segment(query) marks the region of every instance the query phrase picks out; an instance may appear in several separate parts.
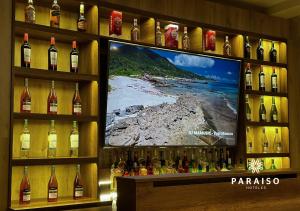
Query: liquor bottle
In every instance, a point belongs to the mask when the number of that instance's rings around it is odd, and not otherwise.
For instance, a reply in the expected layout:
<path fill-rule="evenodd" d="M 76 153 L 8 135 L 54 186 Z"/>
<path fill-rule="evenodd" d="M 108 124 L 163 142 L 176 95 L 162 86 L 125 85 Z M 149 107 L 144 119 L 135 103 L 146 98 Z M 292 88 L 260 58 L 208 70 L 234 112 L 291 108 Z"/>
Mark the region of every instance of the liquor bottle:
<path fill-rule="evenodd" d="M 190 39 L 187 32 L 187 27 L 184 27 L 184 31 L 182 39 L 182 49 L 187 50 L 191 49 L 190 48 Z"/>
<path fill-rule="evenodd" d="M 209 170 L 208 163 L 209 165 L 207 151 L 206 149 L 203 149 L 202 154 L 202 159 L 201 157 L 202 164 L 201 162 L 202 168 L 202 172 L 208 172 Z"/>
<path fill-rule="evenodd" d="M 275 92 L 275 94 L 278 90 L 277 75 L 275 71 L 275 69 L 273 66 L 273 72 L 271 76 L 271 84 L 272 92 Z"/>
<path fill-rule="evenodd" d="M 262 136 L 263 142 L 262 140 L 263 144 L 263 153 L 268 153 L 269 151 L 269 142 L 266 135 L 265 128 L 263 128 L 263 138 Z"/>
<path fill-rule="evenodd" d="M 143 176 L 147 176 L 147 173 L 146 162 L 144 158 L 144 150 L 141 150 L 141 153 L 139 159 L 139 165 L 140 163 L 139 171 L 139 175 Z"/>
<path fill-rule="evenodd" d="M 278 113 L 277 108 L 275 102 L 275 98 L 276 97 L 272 96 L 272 105 L 270 115 L 271 122 L 278 122 Z"/>
<path fill-rule="evenodd" d="M 136 150 L 134 153 L 133 167 L 134 171 L 134 176 L 138 176 L 139 174 L 139 166 L 138 157 L 138 153 Z"/>
<path fill-rule="evenodd" d="M 53 120 L 51 120 L 50 128 L 48 134 L 48 157 L 54 157 L 56 156 L 57 140 L 57 135 L 55 127 L 55 121 Z"/>
<path fill-rule="evenodd" d="M 198 154 L 197 165 L 197 169 L 198 171 L 196 172 L 201 173 L 203 172 L 203 161 L 204 163 L 203 153 L 202 149 L 199 149 Z"/>
<path fill-rule="evenodd" d="M 31 58 L 31 47 L 28 41 L 28 33 L 25 33 L 24 36 L 24 42 L 21 47 L 21 67 L 30 68 Z"/>
<path fill-rule="evenodd" d="M 58 55 L 58 51 L 55 46 L 55 38 L 53 37 L 51 37 L 51 41 L 50 46 L 48 50 L 48 70 L 53 71 L 57 71 Z"/>
<path fill-rule="evenodd" d="M 28 128 L 28 120 L 26 119 L 25 118 L 24 123 L 23 130 L 21 135 L 20 136 L 20 156 L 24 158 L 28 158 L 29 157 L 30 143 L 30 132 Z"/>
<path fill-rule="evenodd" d="M 272 170 L 276 170 L 278 168 L 276 168 L 274 159 L 271 159 L 271 165 L 270 169 Z"/>
<path fill-rule="evenodd" d="M 257 60 L 263 61 L 264 59 L 264 50 L 262 44 L 262 39 L 259 39 L 259 43 L 257 49 Z"/>
<path fill-rule="evenodd" d="M 247 35 L 245 38 L 244 53 L 244 58 L 249 59 L 251 58 L 251 46 L 249 41 L 249 37 Z"/>
<path fill-rule="evenodd" d="M 226 166 L 228 170 L 232 170 L 233 168 L 232 162 L 232 158 L 231 158 L 229 150 L 227 148 L 226 153 L 227 166 Z"/>
<path fill-rule="evenodd" d="M 272 62 L 276 63 L 277 61 L 277 50 L 275 49 L 275 45 L 273 41 L 272 42 L 272 46 L 269 53 L 270 58 L 270 62 Z"/>
<path fill-rule="evenodd" d="M 19 203 L 22 204 L 29 204 L 31 199 L 31 192 L 30 181 L 28 175 L 28 166 L 25 166 L 24 169 L 24 173 L 20 186 L 19 199 Z"/>
<path fill-rule="evenodd" d="M 72 44 L 72 49 L 70 53 L 70 72 L 77 73 L 78 73 L 79 65 L 78 66 L 79 62 L 79 52 L 77 48 L 77 44 L 76 41 L 73 41 Z"/>
<path fill-rule="evenodd" d="M 58 2 L 57 0 L 53 0 L 53 2 L 52 6 L 50 10 L 50 27 L 59 28 L 60 24 L 60 5 L 59 7 Z"/>
<path fill-rule="evenodd" d="M 84 190 L 82 178 L 80 172 L 80 165 L 77 165 L 76 174 L 74 181 L 73 195 L 73 199 L 79 199 L 83 197 Z"/>
<path fill-rule="evenodd" d="M 28 86 L 28 78 L 25 78 L 24 83 L 25 81 L 25 86 L 23 91 L 21 95 L 20 102 L 20 112 L 25 113 L 30 113 L 31 111 L 31 97 Z"/>
<path fill-rule="evenodd" d="M 166 174 L 176 174 L 177 172 L 176 170 L 174 158 L 175 154 L 172 150 L 169 150 L 168 158 L 166 164 L 167 165 L 166 170 Z"/>
<path fill-rule="evenodd" d="M 58 110 L 58 102 L 56 93 L 55 88 L 55 83 L 53 80 L 51 83 L 51 88 L 48 96 L 47 111 L 48 114 L 57 114 Z"/>
<path fill-rule="evenodd" d="M 245 98 L 246 102 L 246 119 L 247 121 L 251 121 L 251 109 L 249 103 L 249 97 L 247 94 Z"/>
<path fill-rule="evenodd" d="M 160 151 L 160 174 L 165 174 L 166 172 L 166 167 L 167 169 L 166 162 L 164 154 L 164 151 Z"/>
<path fill-rule="evenodd" d="M 58 198 L 58 183 L 55 173 L 55 167 L 53 164 L 51 167 L 51 176 L 48 183 L 48 202 L 56 202 Z"/>
<path fill-rule="evenodd" d="M 123 172 L 121 168 L 119 168 L 119 163 L 117 159 L 117 154 L 118 154 L 117 152 L 113 154 L 114 160 L 113 165 L 112 163 L 111 170 L 110 181 L 111 183 L 110 188 L 111 192 L 116 192 L 117 190 L 117 184 L 116 177 L 119 176 L 123 176 Z"/>
<path fill-rule="evenodd" d="M 84 15 L 85 11 L 85 7 L 83 2 L 80 2 L 80 13 L 77 23 L 77 27 L 78 31 L 82 31 L 82 32 L 86 31 L 86 20 Z"/>
<path fill-rule="evenodd" d="M 134 176 L 133 163 L 132 158 L 132 154 L 130 150 L 127 152 L 126 170 L 125 171 L 127 172 L 128 176 Z"/>
<path fill-rule="evenodd" d="M 251 134 L 250 133 L 250 129 L 251 128 L 247 127 L 246 132 L 246 136 L 248 145 L 247 146 L 247 153 L 252 153 L 253 151 L 253 143 L 252 145 L 253 141 L 253 138 Z"/>
<path fill-rule="evenodd" d="M 138 19 L 134 18 L 134 22 L 133 26 L 131 30 L 131 40 L 134 41 L 139 41 L 140 39 L 140 30 L 138 26 L 137 20 Z"/>
<path fill-rule="evenodd" d="M 264 104 L 264 98 L 262 95 L 260 98 L 259 116 L 259 121 L 262 122 L 266 122 L 266 110 Z"/>
<path fill-rule="evenodd" d="M 160 29 L 160 22 L 157 22 L 156 25 L 155 40 L 155 44 L 158 46 L 162 46 L 162 33 Z"/>
<path fill-rule="evenodd" d="M 158 156 L 157 149 L 154 149 L 154 152 L 152 157 L 153 171 L 153 175 L 157 175 L 161 174 L 161 164 L 160 160 Z"/>
<path fill-rule="evenodd" d="M 70 136 L 70 157 L 78 157 L 79 140 L 79 133 L 77 123 L 77 121 L 73 121 L 73 125 Z"/>
<path fill-rule="evenodd" d="M 250 63 L 247 63 L 245 74 L 246 88 L 246 90 L 252 90 L 252 73 L 250 65 Z"/>
<path fill-rule="evenodd" d="M 223 55 L 227 56 L 231 56 L 231 44 L 230 44 L 228 36 L 225 36 L 225 41 L 223 47 Z"/>
<path fill-rule="evenodd" d="M 180 159 L 178 162 L 177 174 L 178 173 L 185 173 L 185 169 L 183 167 L 183 161 Z"/>
<path fill-rule="evenodd" d="M 189 161 L 188 160 L 186 151 L 184 151 L 184 155 L 182 160 L 182 164 L 184 169 L 184 173 L 189 173 Z"/>
<path fill-rule="evenodd" d="M 275 134 L 273 146 L 273 152 L 280 153 L 282 152 L 282 143 L 278 133 L 278 128 L 275 128 Z"/>
<path fill-rule="evenodd" d="M 220 171 L 228 171 L 227 166 L 227 152 L 226 149 L 224 151 L 221 147 L 220 152 L 220 157 L 219 161 Z M 226 156 L 224 156 L 224 154 L 225 152 L 226 154 L 225 154 Z M 229 151 L 228 152 L 229 154 Z"/>
<path fill-rule="evenodd" d="M 148 151 L 147 154 L 146 163 L 147 175 L 153 175 L 153 165 L 151 159 L 150 151 Z"/>
<path fill-rule="evenodd" d="M 263 170 L 266 170 L 265 163 L 265 159 L 263 158 L 260 160 L 262 164 Z"/>
<path fill-rule="evenodd" d="M 192 149 L 191 158 L 189 163 L 189 167 L 188 165 L 189 169 L 188 172 L 191 173 L 196 173 L 197 172 L 197 168 L 195 172 L 195 165 L 196 161 L 195 160 L 194 152 Z"/>
<path fill-rule="evenodd" d="M 25 8 L 25 22 L 28 23 L 35 24 L 36 19 L 35 14 L 35 8 L 33 4 L 33 0 L 28 0 L 28 3 Z"/>
<path fill-rule="evenodd" d="M 260 69 L 259 78 L 259 91 L 265 91 L 265 75 L 263 71 L 263 67 L 261 65 Z"/>
<path fill-rule="evenodd" d="M 72 111 L 73 115 L 81 115 L 82 113 L 82 106 L 79 90 L 79 85 L 80 84 L 76 83 L 74 97 L 73 95 Z"/>
<path fill-rule="evenodd" d="M 180 156 L 180 152 L 178 149 L 176 152 L 175 162 L 175 166 L 176 170 L 178 170 L 179 160 L 181 160 Z"/>

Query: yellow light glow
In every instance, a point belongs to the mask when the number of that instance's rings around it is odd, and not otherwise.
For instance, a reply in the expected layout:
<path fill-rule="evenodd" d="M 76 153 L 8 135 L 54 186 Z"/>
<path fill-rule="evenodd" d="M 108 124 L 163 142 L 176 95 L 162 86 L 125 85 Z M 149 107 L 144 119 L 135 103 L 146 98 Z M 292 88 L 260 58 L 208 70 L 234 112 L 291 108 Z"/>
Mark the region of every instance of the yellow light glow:
<path fill-rule="evenodd" d="M 111 183 L 111 181 L 109 180 L 102 180 L 104 181 L 99 181 L 98 184 L 100 186 L 110 185 Z"/>

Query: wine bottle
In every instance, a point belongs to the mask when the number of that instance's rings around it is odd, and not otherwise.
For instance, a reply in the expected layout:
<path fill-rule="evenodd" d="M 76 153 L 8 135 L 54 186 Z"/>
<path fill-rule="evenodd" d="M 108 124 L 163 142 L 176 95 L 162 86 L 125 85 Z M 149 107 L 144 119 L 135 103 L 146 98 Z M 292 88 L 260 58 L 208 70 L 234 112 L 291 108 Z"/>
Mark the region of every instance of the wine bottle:
<path fill-rule="evenodd" d="M 246 90 L 252 90 L 252 73 L 250 65 L 250 63 L 247 63 L 245 74 L 246 88 Z"/>
<path fill-rule="evenodd" d="M 30 145 L 30 132 L 28 128 L 28 120 L 26 119 L 25 118 L 24 123 L 23 130 L 21 135 L 20 136 L 20 156 L 23 158 L 27 158 L 29 157 Z"/>
<path fill-rule="evenodd" d="M 274 159 L 271 159 L 271 165 L 270 169 L 272 170 L 276 170 L 278 168 L 276 168 Z"/>
<path fill-rule="evenodd" d="M 278 122 L 278 113 L 277 108 L 275 102 L 275 98 L 276 97 L 272 96 L 272 105 L 270 114 L 271 118 L 271 122 Z"/>
<path fill-rule="evenodd" d="M 184 27 L 184 31 L 182 39 L 182 49 L 187 50 L 191 49 L 190 48 L 190 39 L 187 32 L 187 27 Z"/>
<path fill-rule="evenodd" d="M 28 41 L 28 33 L 25 33 L 24 36 L 24 42 L 21 47 L 21 67 L 30 68 L 31 60 L 31 47 Z"/>
<path fill-rule="evenodd" d="M 140 166 L 139 167 L 139 175 L 144 176 L 148 175 L 147 174 L 146 162 L 144 156 L 144 150 L 141 150 L 140 156 L 138 162 Z"/>
<path fill-rule="evenodd" d="M 259 90 L 261 91 L 265 91 L 265 75 L 263 71 L 263 67 L 261 65 L 260 69 L 259 78 Z"/>
<path fill-rule="evenodd" d="M 257 49 L 257 60 L 263 61 L 264 59 L 264 49 L 262 43 L 262 39 L 259 39 L 259 43 Z"/>
<path fill-rule="evenodd" d="M 184 169 L 184 173 L 189 173 L 189 162 L 187 157 L 187 153 L 188 152 L 184 151 L 184 155 L 182 160 L 182 164 Z"/>
<path fill-rule="evenodd" d="M 35 24 L 36 19 L 35 14 L 35 8 L 33 4 L 33 0 L 28 0 L 28 3 L 25 8 L 25 22 L 28 23 Z"/>
<path fill-rule="evenodd" d="M 247 149 L 247 153 L 252 153 L 253 148 L 252 141 L 253 143 L 253 138 L 250 133 L 250 129 L 248 126 L 246 129 L 246 137 L 248 145 Z"/>
<path fill-rule="evenodd" d="M 249 41 L 249 37 L 247 36 L 245 37 L 244 52 L 244 58 L 249 59 L 251 58 L 251 46 Z"/>
<path fill-rule="evenodd" d="M 52 6 L 50 10 L 50 27 L 59 28 L 60 24 L 60 5 L 59 7 L 58 2 L 57 0 L 53 0 L 53 2 Z"/>
<path fill-rule="evenodd" d="M 278 128 L 275 128 L 274 144 L 273 145 L 273 152 L 280 153 L 282 152 L 282 145 L 281 140 L 278 133 Z"/>
<path fill-rule="evenodd" d="M 139 41 L 140 39 L 140 31 L 138 25 L 137 20 L 138 19 L 134 18 L 134 22 L 133 26 L 131 30 L 131 40 L 134 41 Z"/>
<path fill-rule="evenodd" d="M 133 164 L 134 176 L 138 176 L 139 174 L 139 165 L 138 156 L 138 152 L 136 151 L 135 150 L 134 155 Z"/>
<path fill-rule="evenodd" d="M 275 71 L 275 69 L 273 66 L 273 72 L 271 76 L 271 84 L 272 92 L 275 92 L 275 94 L 278 90 L 277 75 Z"/>
<path fill-rule="evenodd" d="M 57 135 L 55 127 L 55 121 L 53 120 L 51 120 L 50 128 L 48 134 L 48 157 L 54 157 L 56 156 L 57 140 Z"/>
<path fill-rule="evenodd" d="M 73 97 L 73 102 L 72 107 L 73 115 L 81 115 L 82 113 L 82 106 L 81 99 L 79 91 L 79 85 L 80 84 L 76 83 L 74 96 Z"/>
<path fill-rule="evenodd" d="M 23 91 L 21 95 L 20 102 L 20 112 L 25 113 L 30 113 L 31 111 L 31 97 L 28 86 L 28 78 L 25 78 L 24 83 L 25 81 L 25 86 Z"/>
<path fill-rule="evenodd" d="M 76 41 L 73 41 L 72 44 L 72 49 L 70 53 L 70 72 L 77 73 L 78 73 L 79 65 L 78 66 L 79 62 L 79 52 L 77 48 L 77 44 Z"/>
<path fill-rule="evenodd" d="M 230 44 L 228 36 L 225 36 L 225 41 L 223 47 L 223 55 L 227 56 L 231 56 L 231 44 Z"/>
<path fill-rule="evenodd" d="M 148 151 L 147 154 L 146 163 L 147 175 L 153 175 L 153 165 L 151 159 L 150 151 Z"/>
<path fill-rule="evenodd" d="M 263 128 L 263 138 L 262 136 L 263 140 L 263 153 L 268 153 L 269 151 L 269 142 L 267 138 L 265 128 Z"/>
<path fill-rule="evenodd" d="M 259 116 L 260 123 L 261 122 L 266 122 L 266 111 L 264 103 L 264 98 L 262 95 L 260 98 Z"/>
<path fill-rule="evenodd" d="M 78 31 L 82 31 L 82 32 L 86 31 L 86 20 L 84 15 L 85 11 L 85 6 L 83 2 L 80 2 L 80 13 L 77 23 L 77 27 Z"/>
<path fill-rule="evenodd" d="M 57 70 L 58 56 L 58 51 L 55 46 L 55 38 L 53 37 L 51 37 L 51 42 L 50 46 L 48 50 L 48 70 L 52 71 L 56 71 Z"/>
<path fill-rule="evenodd" d="M 76 175 L 74 180 L 73 197 L 75 200 L 78 199 L 82 198 L 83 196 L 84 190 L 82 178 L 80 172 L 80 165 L 77 165 Z"/>
<path fill-rule="evenodd" d="M 245 100 L 246 98 L 246 119 L 247 121 L 251 121 L 251 109 L 249 103 L 249 97 L 247 94 Z"/>
<path fill-rule="evenodd" d="M 30 181 L 28 175 L 28 166 L 25 166 L 24 168 L 24 172 L 22 180 L 20 186 L 19 199 L 19 203 L 22 204 L 29 204 L 31 199 L 31 190 Z"/>
<path fill-rule="evenodd" d="M 162 46 L 162 34 L 160 28 L 160 22 L 157 22 L 156 25 L 155 41 L 155 44 L 158 46 Z"/>
<path fill-rule="evenodd" d="M 73 157 L 78 157 L 79 140 L 79 134 L 78 130 L 77 121 L 73 121 L 73 125 L 70 136 L 70 156 Z"/>
<path fill-rule="evenodd" d="M 55 83 L 53 80 L 51 83 L 51 88 L 48 96 L 47 109 L 47 113 L 50 114 L 57 114 L 58 110 L 58 102 L 55 89 Z"/>
<path fill-rule="evenodd" d="M 273 41 L 272 42 L 272 46 L 269 53 L 270 58 L 270 62 L 275 62 L 276 64 L 277 60 L 277 50 L 275 49 L 275 45 Z"/>
<path fill-rule="evenodd" d="M 55 173 L 55 167 L 53 164 L 51 167 L 51 176 L 48 183 L 48 202 L 56 202 L 58 198 L 58 183 Z"/>

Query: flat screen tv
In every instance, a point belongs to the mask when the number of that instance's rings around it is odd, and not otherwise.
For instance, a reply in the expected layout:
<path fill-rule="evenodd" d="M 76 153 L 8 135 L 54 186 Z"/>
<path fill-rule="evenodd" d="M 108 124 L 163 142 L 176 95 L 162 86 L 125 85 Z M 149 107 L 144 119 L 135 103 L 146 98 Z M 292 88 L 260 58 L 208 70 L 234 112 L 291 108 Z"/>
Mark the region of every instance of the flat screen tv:
<path fill-rule="evenodd" d="M 108 41 L 107 71 L 106 94 L 105 126 L 105 146 L 232 146 L 236 144 L 237 135 L 240 75 L 241 64 L 240 60 L 227 59 L 197 54 L 192 54 L 176 51 L 114 41 Z"/>

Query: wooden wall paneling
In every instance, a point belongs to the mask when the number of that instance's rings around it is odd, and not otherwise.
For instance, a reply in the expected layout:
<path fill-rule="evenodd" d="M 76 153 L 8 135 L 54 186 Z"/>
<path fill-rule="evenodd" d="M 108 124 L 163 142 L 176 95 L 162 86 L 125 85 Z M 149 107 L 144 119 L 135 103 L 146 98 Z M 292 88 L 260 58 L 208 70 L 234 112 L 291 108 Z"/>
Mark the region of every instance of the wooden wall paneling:
<path fill-rule="evenodd" d="M 279 45 L 279 62 L 282 63 L 287 63 L 287 43 L 283 42 L 280 42 Z"/>
<path fill-rule="evenodd" d="M 141 40 L 140 41 L 144 43 L 155 44 L 155 33 L 156 29 L 155 20 L 154 18 L 141 18 L 140 21 L 140 36 Z"/>
<path fill-rule="evenodd" d="M 287 69 L 285 68 L 279 68 L 278 72 L 276 71 L 278 78 L 279 91 L 282 92 L 288 93 L 288 84 L 287 79 L 288 81 L 287 73 Z"/>
<path fill-rule="evenodd" d="M 191 30 L 189 34 L 190 38 L 191 50 L 195 51 L 202 52 L 203 48 L 202 50 L 202 28 L 200 27 L 196 27 L 192 29 Z"/>
<path fill-rule="evenodd" d="M 96 199 L 98 198 L 98 192 L 97 194 L 98 188 L 98 181 L 97 168 L 97 164 L 89 164 L 85 165 L 81 165 L 81 173 L 84 184 L 84 196 L 89 197 Z"/>
<path fill-rule="evenodd" d="M 98 28 L 99 24 L 98 22 L 98 18 L 96 18 L 94 17 L 98 17 L 98 6 L 95 5 L 90 8 L 91 9 L 86 10 L 87 29 L 87 32 L 90 33 L 94 34 L 98 34 Z"/>
<path fill-rule="evenodd" d="M 230 41 L 232 48 L 232 55 L 236 57 L 241 57 L 241 58 L 243 57 L 244 41 L 244 37 L 241 35 L 235 35 L 237 36 L 233 36 Z"/>
<path fill-rule="evenodd" d="M 281 119 L 279 119 L 283 122 L 289 122 L 289 115 L 288 100 L 287 98 L 280 98 L 280 108 L 281 108 L 280 113 Z M 276 105 L 278 105 L 277 103 Z M 278 99 L 277 100 L 278 102 Z"/>
<path fill-rule="evenodd" d="M 80 123 L 79 131 L 80 133 L 79 152 L 79 156 L 91 156 L 96 157 L 99 149 L 98 146 L 98 138 L 97 140 L 98 134 L 98 129 L 97 124 L 96 122 L 93 122 L 89 123 Z"/>
<path fill-rule="evenodd" d="M 79 54 L 80 52 L 79 61 L 79 73 L 85 74 L 89 74 L 98 75 L 98 44 L 97 40 L 95 40 L 86 44 L 79 44 Z M 69 54 L 71 50 L 71 45 L 68 50 L 69 50 Z M 69 56 L 68 56 L 64 58 L 69 58 Z"/>

